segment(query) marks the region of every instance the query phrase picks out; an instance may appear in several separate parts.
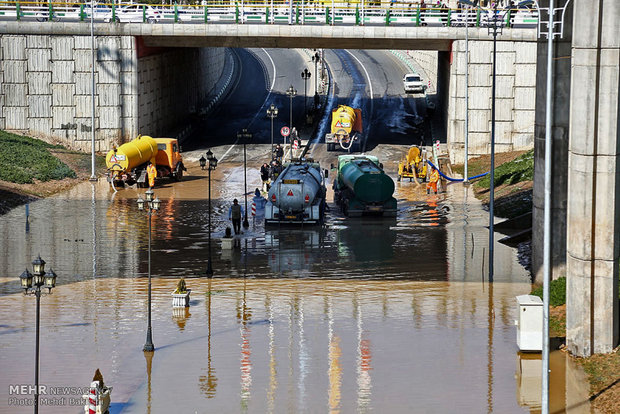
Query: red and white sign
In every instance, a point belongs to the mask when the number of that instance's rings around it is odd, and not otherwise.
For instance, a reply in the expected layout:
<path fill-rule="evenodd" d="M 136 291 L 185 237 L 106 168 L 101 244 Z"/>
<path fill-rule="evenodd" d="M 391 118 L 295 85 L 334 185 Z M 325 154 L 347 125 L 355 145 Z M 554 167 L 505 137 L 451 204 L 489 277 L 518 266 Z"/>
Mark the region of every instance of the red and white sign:
<path fill-rule="evenodd" d="M 287 192 L 287 196 L 293 196 L 294 195 L 292 191 L 292 190 L 289 189 L 288 194 Z"/>
<path fill-rule="evenodd" d="M 282 127 L 280 132 L 283 137 L 286 137 L 290 135 L 290 131 L 289 127 L 285 126 L 283 127 Z"/>
<path fill-rule="evenodd" d="M 299 143 L 299 141 L 297 140 L 293 140 L 292 147 L 294 149 L 298 149 Z"/>

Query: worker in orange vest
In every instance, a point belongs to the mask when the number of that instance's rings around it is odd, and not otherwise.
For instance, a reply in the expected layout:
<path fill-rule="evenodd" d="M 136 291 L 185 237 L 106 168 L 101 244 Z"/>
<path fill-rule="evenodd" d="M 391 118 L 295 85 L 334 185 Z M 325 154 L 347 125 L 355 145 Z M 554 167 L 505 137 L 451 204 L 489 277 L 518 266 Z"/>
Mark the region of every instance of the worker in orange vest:
<path fill-rule="evenodd" d="M 431 167 L 431 172 L 429 176 L 429 181 L 427 184 L 427 194 L 430 194 L 430 190 L 432 189 L 436 195 L 438 193 L 437 184 L 439 180 L 439 174 L 438 170 L 434 167 Z"/>
<path fill-rule="evenodd" d="M 149 187 L 152 188 L 154 187 L 155 181 L 157 174 L 156 168 L 154 164 L 150 162 L 148 166 L 147 167 L 147 172 L 149 183 Z"/>

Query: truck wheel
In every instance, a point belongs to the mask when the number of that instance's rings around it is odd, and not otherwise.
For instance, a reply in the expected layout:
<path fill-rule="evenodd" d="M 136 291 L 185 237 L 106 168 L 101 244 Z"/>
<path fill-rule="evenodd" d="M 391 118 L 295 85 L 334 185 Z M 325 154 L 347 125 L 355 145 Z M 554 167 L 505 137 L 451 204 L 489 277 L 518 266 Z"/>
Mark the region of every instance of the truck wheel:
<path fill-rule="evenodd" d="M 184 169 L 183 164 L 179 163 L 176 167 L 173 176 L 176 181 L 181 181 L 183 177 L 183 173 Z"/>

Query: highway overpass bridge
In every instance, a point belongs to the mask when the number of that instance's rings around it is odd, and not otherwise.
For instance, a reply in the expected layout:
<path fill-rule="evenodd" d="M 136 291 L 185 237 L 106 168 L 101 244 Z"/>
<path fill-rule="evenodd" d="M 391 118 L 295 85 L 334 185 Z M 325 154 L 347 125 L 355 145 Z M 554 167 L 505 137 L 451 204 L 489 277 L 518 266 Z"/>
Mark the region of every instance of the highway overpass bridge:
<path fill-rule="evenodd" d="M 490 132 L 491 42 L 487 29 L 479 26 L 480 15 L 468 30 L 470 56 L 468 63 L 464 57 L 465 27 L 451 27 L 458 23 L 457 14 L 423 27 L 420 13 L 406 21 L 393 21 L 384 9 L 383 22 L 364 20 L 373 14 L 368 11 L 347 24 L 332 8 L 330 21 L 305 24 L 294 19 L 293 24 L 276 24 L 276 12 L 264 24 L 245 20 L 230 22 L 220 21 L 213 24 L 145 23 L 96 23 L 97 141 L 99 150 L 105 151 L 114 143 L 134 137 L 140 130 L 162 135 L 187 116 L 187 108 L 199 106 L 226 76 L 227 58 L 221 47 L 245 47 L 391 49 L 438 50 L 437 82 L 447 127 L 447 143 L 453 154 L 461 153 L 464 133 L 464 75 L 467 67 L 470 75 L 470 154 L 487 153 Z M 611 351 L 619 342 L 618 266 L 620 253 L 619 202 L 620 34 L 620 2 L 613 0 L 574 0 L 565 17 L 564 37 L 557 40 L 553 69 L 554 83 L 552 237 L 553 277 L 567 275 L 567 344 L 576 355 Z M 82 21 L 27 22 L 25 15 L 21 21 L 0 20 L 2 79 L 0 127 L 50 139 L 64 140 L 68 145 L 88 150 L 90 146 L 90 26 Z M 545 119 L 546 39 L 538 40 L 535 28 L 505 28 L 498 40 L 498 86 L 497 151 L 525 148 L 534 144 L 536 160 L 534 198 L 533 271 L 538 278 L 542 262 L 542 227 Z"/>

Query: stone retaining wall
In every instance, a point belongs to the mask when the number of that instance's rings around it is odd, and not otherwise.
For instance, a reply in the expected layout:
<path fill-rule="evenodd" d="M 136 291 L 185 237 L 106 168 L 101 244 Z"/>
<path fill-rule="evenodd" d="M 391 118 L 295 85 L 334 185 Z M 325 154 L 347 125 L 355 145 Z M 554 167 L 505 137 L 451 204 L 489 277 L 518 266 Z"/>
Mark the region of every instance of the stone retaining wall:
<path fill-rule="evenodd" d="M 207 100 L 223 70 L 225 49 L 205 48 L 185 48 L 168 51 L 164 50 L 150 56 L 138 58 L 135 36 L 106 36 L 95 38 L 95 150 L 105 152 L 114 145 L 133 139 L 138 133 L 162 136 L 186 120 L 188 116 Z M 71 148 L 87 151 L 91 149 L 92 114 L 91 37 L 85 36 L 0 35 L 0 129 L 37 137 L 50 142 L 59 142 Z"/>

